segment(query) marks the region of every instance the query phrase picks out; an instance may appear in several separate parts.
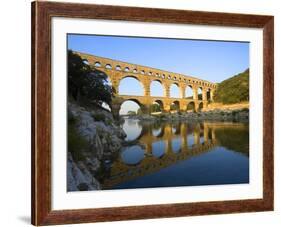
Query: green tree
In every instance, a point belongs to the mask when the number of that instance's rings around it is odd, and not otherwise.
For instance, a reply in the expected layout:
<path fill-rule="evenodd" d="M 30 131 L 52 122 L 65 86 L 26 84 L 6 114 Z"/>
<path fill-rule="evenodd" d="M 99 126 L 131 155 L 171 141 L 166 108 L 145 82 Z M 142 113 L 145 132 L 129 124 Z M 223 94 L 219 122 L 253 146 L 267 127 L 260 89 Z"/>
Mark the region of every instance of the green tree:
<path fill-rule="evenodd" d="M 153 112 L 161 112 L 161 108 L 159 104 L 154 103 L 154 105 L 153 103 L 150 107 L 150 111 Z"/>
<path fill-rule="evenodd" d="M 100 105 L 104 102 L 109 105 L 111 104 L 113 93 L 112 87 L 108 84 L 107 79 L 107 75 L 103 72 L 87 64 L 85 60 L 84 60 L 78 55 L 69 50 L 68 53 L 68 94 L 71 95 L 78 103 L 82 99 L 87 101 L 89 103 Z"/>

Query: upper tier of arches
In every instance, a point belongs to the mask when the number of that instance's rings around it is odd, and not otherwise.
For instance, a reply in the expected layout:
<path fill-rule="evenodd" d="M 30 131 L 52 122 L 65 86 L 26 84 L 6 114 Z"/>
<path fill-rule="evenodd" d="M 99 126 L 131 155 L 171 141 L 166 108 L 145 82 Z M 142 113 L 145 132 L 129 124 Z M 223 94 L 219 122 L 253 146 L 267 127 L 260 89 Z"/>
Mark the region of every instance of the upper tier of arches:
<path fill-rule="evenodd" d="M 134 74 L 140 77 L 150 77 L 153 79 L 165 80 L 200 86 L 207 88 L 216 89 L 217 85 L 208 81 L 203 80 L 193 77 L 158 69 L 129 63 L 111 59 L 76 52 L 78 54 L 84 59 L 86 59 L 89 64 L 97 68 L 114 71 Z"/>

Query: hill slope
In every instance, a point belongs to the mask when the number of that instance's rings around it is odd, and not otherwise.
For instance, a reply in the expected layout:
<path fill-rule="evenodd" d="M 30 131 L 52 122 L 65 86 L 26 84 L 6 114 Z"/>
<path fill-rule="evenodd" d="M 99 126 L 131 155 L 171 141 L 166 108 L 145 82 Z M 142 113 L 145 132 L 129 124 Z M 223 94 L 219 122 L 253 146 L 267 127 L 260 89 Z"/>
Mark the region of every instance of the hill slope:
<path fill-rule="evenodd" d="M 244 71 L 244 72 L 234 76 L 226 80 L 225 80 L 218 84 L 218 88 L 215 93 L 214 96 L 214 101 L 216 102 L 220 102 L 224 104 L 230 104 L 237 103 L 245 101 L 249 101 L 249 69 L 248 69 Z"/>

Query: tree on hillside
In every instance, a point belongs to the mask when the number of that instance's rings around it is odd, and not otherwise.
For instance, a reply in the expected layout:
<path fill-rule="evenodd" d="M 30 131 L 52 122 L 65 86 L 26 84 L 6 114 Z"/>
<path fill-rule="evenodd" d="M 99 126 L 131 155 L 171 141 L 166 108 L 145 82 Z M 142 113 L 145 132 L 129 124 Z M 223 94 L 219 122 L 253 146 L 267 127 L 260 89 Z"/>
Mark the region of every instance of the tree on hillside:
<path fill-rule="evenodd" d="M 249 101 L 249 70 L 247 69 L 246 71 L 219 83 L 218 87 L 214 94 L 214 101 L 217 102 L 221 102 L 224 104 L 230 104 L 237 103 L 245 101 Z"/>
<path fill-rule="evenodd" d="M 68 53 L 68 94 L 71 95 L 78 103 L 82 99 L 87 101 L 89 103 L 93 103 L 101 106 L 103 102 L 110 106 L 113 94 L 113 90 L 111 86 L 107 82 L 107 75 L 103 72 L 87 64 L 85 60 L 84 60 L 78 55 L 69 50 Z"/>

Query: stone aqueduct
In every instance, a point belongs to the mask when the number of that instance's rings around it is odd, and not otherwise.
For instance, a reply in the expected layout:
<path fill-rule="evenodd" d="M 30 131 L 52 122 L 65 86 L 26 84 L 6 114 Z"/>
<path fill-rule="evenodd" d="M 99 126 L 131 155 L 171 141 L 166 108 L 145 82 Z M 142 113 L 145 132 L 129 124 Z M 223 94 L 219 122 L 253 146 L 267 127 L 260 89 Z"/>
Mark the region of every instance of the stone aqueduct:
<path fill-rule="evenodd" d="M 207 107 L 209 101 L 213 101 L 213 95 L 217 85 L 208 81 L 185 75 L 166 71 L 154 68 L 120 61 L 78 52 L 74 52 L 79 55 L 88 62 L 88 64 L 97 68 L 107 74 L 112 85 L 116 92 L 116 97 L 113 101 L 112 107 L 112 111 L 119 114 L 120 106 L 124 101 L 131 100 L 139 104 L 143 111 L 148 111 L 150 105 L 156 102 L 161 106 L 164 111 L 169 112 L 172 104 L 176 104 L 181 111 L 186 111 L 189 104 L 191 104 L 196 112 L 203 108 Z M 121 80 L 128 77 L 131 77 L 136 79 L 142 84 L 144 92 L 143 96 L 120 95 L 118 89 Z M 153 81 L 157 81 L 161 83 L 164 89 L 164 97 L 155 97 L 150 95 L 150 86 Z M 176 98 L 170 97 L 170 88 L 173 84 L 177 85 L 180 91 L 180 98 Z M 191 88 L 193 92 L 192 98 L 185 97 L 185 91 L 187 87 Z M 202 98 L 198 99 L 198 89 L 200 89 L 202 93 Z"/>

